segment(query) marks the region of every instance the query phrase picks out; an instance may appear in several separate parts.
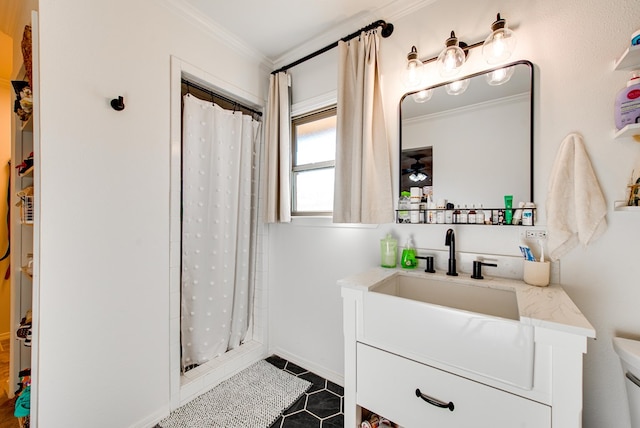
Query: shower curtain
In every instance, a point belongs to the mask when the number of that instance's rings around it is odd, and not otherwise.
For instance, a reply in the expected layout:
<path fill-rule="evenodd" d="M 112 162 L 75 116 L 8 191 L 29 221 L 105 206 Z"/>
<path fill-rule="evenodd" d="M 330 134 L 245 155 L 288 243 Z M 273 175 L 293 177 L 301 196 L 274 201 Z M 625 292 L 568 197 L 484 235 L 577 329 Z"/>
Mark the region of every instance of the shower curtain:
<path fill-rule="evenodd" d="M 182 158 L 182 251 L 181 294 L 182 298 L 181 321 L 182 368 L 199 365 L 239 346 L 245 338 L 252 316 L 254 276 L 255 266 L 257 157 L 260 123 L 249 116 L 229 110 L 188 94 L 184 96 Z"/>

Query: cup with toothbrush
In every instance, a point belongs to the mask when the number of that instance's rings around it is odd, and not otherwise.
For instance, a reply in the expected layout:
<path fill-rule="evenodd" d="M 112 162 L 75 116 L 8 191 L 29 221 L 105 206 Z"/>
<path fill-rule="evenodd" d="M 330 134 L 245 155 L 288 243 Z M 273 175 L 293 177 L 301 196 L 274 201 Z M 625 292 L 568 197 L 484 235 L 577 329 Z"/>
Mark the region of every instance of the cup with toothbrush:
<path fill-rule="evenodd" d="M 521 245 L 520 248 L 524 258 L 523 278 L 525 283 L 536 286 L 548 286 L 550 282 L 550 265 L 549 261 L 546 261 L 544 255 L 544 249 L 541 241 L 538 241 L 540 245 L 540 260 L 538 262 L 527 245 Z"/>

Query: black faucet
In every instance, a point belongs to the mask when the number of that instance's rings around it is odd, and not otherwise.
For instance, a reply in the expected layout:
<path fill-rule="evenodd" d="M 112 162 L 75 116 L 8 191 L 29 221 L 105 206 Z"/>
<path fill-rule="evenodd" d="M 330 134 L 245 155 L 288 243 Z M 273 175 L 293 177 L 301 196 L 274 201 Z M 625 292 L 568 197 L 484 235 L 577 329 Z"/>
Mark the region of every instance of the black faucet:
<path fill-rule="evenodd" d="M 449 246 L 449 251 L 448 268 L 447 275 L 452 276 L 458 276 L 458 273 L 456 271 L 455 246 L 455 234 L 453 229 L 448 229 L 446 233 L 445 244 L 447 246 Z"/>

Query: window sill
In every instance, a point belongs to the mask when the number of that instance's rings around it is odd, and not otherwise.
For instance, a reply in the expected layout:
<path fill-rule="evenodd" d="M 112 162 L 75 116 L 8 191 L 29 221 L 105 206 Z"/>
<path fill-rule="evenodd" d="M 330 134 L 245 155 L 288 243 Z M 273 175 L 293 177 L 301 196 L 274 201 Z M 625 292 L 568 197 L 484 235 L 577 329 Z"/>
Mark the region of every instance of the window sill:
<path fill-rule="evenodd" d="M 376 229 L 380 225 L 374 224 L 366 224 L 344 223 L 333 223 L 332 216 L 292 216 L 291 225 L 309 227 L 317 227 L 340 228 L 348 228 L 371 229 Z"/>

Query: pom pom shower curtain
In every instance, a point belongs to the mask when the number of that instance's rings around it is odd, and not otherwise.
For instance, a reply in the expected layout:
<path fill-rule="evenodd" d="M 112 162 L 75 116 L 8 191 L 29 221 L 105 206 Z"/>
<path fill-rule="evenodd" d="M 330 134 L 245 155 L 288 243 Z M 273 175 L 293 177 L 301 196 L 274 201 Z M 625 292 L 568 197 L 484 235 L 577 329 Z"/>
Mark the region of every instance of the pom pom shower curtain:
<path fill-rule="evenodd" d="M 198 99 L 187 93 L 184 97 L 182 167 L 182 317 L 181 323 L 182 367 L 203 363 L 239 346 L 245 337 L 252 317 L 255 253 L 256 196 L 254 171 L 257 171 L 257 158 L 260 123 L 247 116 Z"/>

